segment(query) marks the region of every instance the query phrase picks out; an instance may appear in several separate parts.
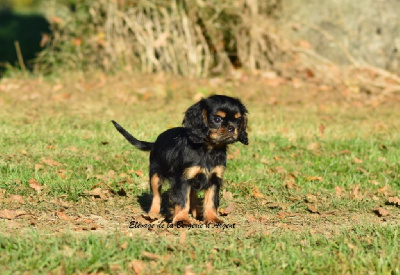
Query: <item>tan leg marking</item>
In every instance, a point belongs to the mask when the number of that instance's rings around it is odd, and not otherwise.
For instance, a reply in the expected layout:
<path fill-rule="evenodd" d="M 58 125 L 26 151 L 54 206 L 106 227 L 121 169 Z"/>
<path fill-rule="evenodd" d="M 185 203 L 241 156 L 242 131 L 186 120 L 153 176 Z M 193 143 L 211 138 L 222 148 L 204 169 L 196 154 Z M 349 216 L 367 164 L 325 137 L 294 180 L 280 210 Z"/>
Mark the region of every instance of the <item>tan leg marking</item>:
<path fill-rule="evenodd" d="M 183 173 L 183 177 L 186 179 L 190 179 L 194 178 L 197 174 L 202 173 L 200 172 L 204 173 L 204 168 L 202 168 L 199 166 L 194 166 L 192 167 L 186 168 Z"/>
<path fill-rule="evenodd" d="M 189 186 L 186 196 L 186 203 L 184 207 L 183 207 L 176 205 L 175 206 L 174 217 L 172 221 L 173 224 L 175 224 L 179 222 L 183 222 L 185 224 L 190 224 L 189 216 L 190 204 L 190 197 L 191 189 Z"/>
<path fill-rule="evenodd" d="M 217 210 L 215 206 L 214 206 L 215 186 L 211 186 L 209 189 L 205 190 L 204 195 L 204 209 L 203 216 L 205 223 L 209 224 L 210 223 L 221 223 L 222 221 L 218 219 L 217 214 Z"/>
<path fill-rule="evenodd" d="M 153 213 L 157 214 L 160 213 L 161 203 L 161 195 L 159 191 L 159 187 L 161 186 L 161 181 L 160 177 L 156 174 L 155 174 L 151 177 L 150 181 L 150 185 L 153 196 L 152 201 L 151 207 L 149 213 Z"/>
<path fill-rule="evenodd" d="M 198 208 L 197 210 L 198 205 L 198 201 L 197 194 L 195 190 L 191 189 L 190 196 L 190 211 L 193 217 L 196 218 L 198 217 Z"/>
<path fill-rule="evenodd" d="M 212 174 L 210 175 L 214 174 L 219 178 L 223 179 L 224 170 L 225 172 L 225 166 L 219 165 L 215 167 L 211 170 L 210 174 Z"/>

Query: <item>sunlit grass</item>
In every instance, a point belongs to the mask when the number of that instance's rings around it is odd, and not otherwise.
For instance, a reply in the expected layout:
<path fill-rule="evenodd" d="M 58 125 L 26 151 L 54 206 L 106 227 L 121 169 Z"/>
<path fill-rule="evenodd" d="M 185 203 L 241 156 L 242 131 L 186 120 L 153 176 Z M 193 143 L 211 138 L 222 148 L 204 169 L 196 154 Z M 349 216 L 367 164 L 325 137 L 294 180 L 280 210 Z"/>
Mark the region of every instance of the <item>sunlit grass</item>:
<path fill-rule="evenodd" d="M 144 100 L 142 94 L 128 104 L 124 99 L 135 96 L 135 89 L 112 92 L 112 87 L 96 91 L 84 92 L 71 86 L 58 91 L 57 83 L 45 84 L 31 80 L 32 88 L 28 85 L 8 93 L 0 94 L 3 99 L 0 114 L 0 187 L 3 193 L 0 204 L 2 209 L 23 210 L 29 214 L 9 221 L 0 220 L 0 265 L 5 272 L 11 273 L 29 271 L 74 273 L 79 272 L 104 272 L 109 273 L 132 272 L 132 259 L 143 260 L 144 273 L 182 273 L 189 269 L 196 273 L 254 273 L 258 274 L 287 273 L 399 273 L 398 228 L 394 223 L 399 216 L 398 207 L 386 205 L 389 196 L 398 196 L 400 188 L 400 122 L 398 109 L 361 107 L 356 110 L 333 105 L 328 109 L 320 110 L 319 103 L 290 105 L 266 105 L 263 97 L 255 97 L 245 102 L 250 112 L 249 127 L 250 145 L 234 144 L 229 150 L 229 157 L 221 201 L 222 209 L 234 202 L 233 213 L 224 218 L 227 223 L 237 223 L 236 229 L 218 230 L 172 230 L 168 232 L 150 232 L 126 228 L 129 217 L 141 213 L 141 197 L 148 192 L 148 153 L 136 150 L 116 131 L 109 120 L 114 119 L 140 140 L 153 141 L 163 130 L 180 125 L 184 111 L 196 101 L 181 90 L 169 91 L 168 100 L 155 97 Z M 109 222 L 118 215 L 127 218 L 115 228 L 105 226 L 102 230 L 81 234 L 72 225 L 81 217 L 92 213 Z M 128 195 L 119 197 L 115 194 L 106 201 L 93 199 L 89 192 L 96 188 L 117 191 L 123 189 Z M 378 206 L 386 207 L 390 213 L 388 217 L 379 218 L 371 211 Z M 32 178 L 44 187 L 40 194 L 29 185 Z M 57 216 L 60 210 L 72 218 L 63 224 Z M 11 195 L 22 195 L 24 203 L 10 201 Z M 143 251 L 154 253 L 160 258 L 150 259 Z"/>

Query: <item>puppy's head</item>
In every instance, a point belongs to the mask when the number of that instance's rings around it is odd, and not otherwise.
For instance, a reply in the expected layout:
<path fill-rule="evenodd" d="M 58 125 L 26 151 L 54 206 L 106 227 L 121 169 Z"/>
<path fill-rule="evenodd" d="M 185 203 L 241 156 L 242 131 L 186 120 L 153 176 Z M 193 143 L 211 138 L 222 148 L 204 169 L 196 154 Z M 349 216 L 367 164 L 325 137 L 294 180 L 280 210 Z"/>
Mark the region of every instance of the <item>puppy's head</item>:
<path fill-rule="evenodd" d="M 194 143 L 204 143 L 206 142 L 213 146 L 217 146 L 226 144 L 230 144 L 238 141 L 248 146 L 248 138 L 246 130 L 247 124 L 247 110 L 240 100 L 231 97 L 219 95 L 214 95 L 200 101 L 192 106 L 187 110 L 183 121 L 183 125 L 188 131 L 190 141 Z"/>

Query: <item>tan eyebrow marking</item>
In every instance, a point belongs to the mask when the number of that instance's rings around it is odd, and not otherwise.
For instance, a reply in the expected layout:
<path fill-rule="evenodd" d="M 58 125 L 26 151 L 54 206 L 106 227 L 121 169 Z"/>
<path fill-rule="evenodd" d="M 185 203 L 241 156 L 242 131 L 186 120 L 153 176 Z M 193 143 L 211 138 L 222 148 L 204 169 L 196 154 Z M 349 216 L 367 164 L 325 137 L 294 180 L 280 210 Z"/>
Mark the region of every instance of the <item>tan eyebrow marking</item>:
<path fill-rule="evenodd" d="M 241 116 L 241 114 L 240 113 L 236 113 L 234 117 L 236 118 L 240 118 Z"/>
<path fill-rule="evenodd" d="M 222 111 L 219 111 L 215 114 L 223 118 L 226 117 L 226 113 Z"/>

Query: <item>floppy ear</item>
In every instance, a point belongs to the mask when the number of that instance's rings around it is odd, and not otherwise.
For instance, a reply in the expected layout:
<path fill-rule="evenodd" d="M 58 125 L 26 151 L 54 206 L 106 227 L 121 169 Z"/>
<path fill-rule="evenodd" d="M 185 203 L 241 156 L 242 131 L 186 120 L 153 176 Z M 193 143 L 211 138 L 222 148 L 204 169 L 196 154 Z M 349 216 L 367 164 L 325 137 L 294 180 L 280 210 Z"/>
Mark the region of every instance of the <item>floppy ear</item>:
<path fill-rule="evenodd" d="M 209 130 L 207 116 L 207 111 L 204 105 L 204 100 L 202 100 L 190 107 L 185 113 L 183 122 L 183 126 L 188 130 L 189 140 L 194 143 L 204 143 L 209 133 Z"/>
<path fill-rule="evenodd" d="M 239 141 L 245 145 L 247 145 L 249 144 L 248 139 L 248 135 L 246 131 L 247 125 L 248 120 L 247 115 L 243 115 L 242 120 L 240 127 L 240 132 L 238 137 L 238 141 Z"/>

